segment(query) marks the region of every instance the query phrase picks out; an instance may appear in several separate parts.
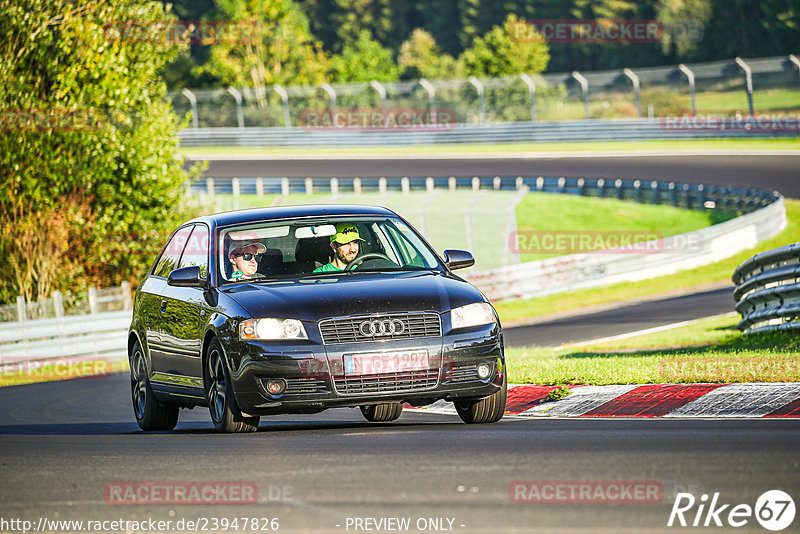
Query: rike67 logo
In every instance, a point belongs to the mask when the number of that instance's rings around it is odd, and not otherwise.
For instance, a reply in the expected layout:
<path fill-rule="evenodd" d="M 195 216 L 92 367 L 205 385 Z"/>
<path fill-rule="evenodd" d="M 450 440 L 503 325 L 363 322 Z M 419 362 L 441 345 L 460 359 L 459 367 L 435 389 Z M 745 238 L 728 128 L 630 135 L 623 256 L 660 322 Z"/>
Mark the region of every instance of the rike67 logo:
<path fill-rule="evenodd" d="M 702 494 L 698 500 L 692 493 L 678 493 L 670 514 L 667 526 L 717 527 L 728 526 L 737 528 L 747 525 L 753 517 L 763 528 L 773 531 L 783 530 L 790 526 L 794 520 L 796 511 L 793 499 L 786 493 L 780 490 L 770 490 L 759 496 L 753 508 L 748 504 L 741 504 L 733 505 L 721 502 L 719 498 L 719 492 L 715 492 L 709 503 L 709 494 Z"/>

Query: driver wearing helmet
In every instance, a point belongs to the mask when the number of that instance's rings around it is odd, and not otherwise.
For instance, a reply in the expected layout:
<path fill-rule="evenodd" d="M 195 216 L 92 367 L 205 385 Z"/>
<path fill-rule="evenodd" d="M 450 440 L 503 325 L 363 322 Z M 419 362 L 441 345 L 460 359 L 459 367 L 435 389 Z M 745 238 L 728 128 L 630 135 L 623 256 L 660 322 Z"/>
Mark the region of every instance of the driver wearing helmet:
<path fill-rule="evenodd" d="M 336 233 L 330 239 L 330 245 L 333 251 L 334 256 L 331 262 L 318 268 L 314 269 L 313 273 L 338 272 L 343 271 L 356 257 L 359 252 L 359 241 L 365 241 L 360 236 L 355 225 L 344 223 L 336 224 Z"/>

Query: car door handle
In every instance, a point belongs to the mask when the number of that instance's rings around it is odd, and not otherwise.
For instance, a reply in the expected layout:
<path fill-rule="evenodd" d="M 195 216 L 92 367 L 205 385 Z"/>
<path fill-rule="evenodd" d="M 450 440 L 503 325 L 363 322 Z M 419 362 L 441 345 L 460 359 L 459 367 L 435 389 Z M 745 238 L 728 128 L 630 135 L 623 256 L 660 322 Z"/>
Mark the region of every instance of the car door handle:
<path fill-rule="evenodd" d="M 161 312 L 164 313 L 166 312 L 167 302 L 165 299 L 162 299 L 161 302 Z"/>

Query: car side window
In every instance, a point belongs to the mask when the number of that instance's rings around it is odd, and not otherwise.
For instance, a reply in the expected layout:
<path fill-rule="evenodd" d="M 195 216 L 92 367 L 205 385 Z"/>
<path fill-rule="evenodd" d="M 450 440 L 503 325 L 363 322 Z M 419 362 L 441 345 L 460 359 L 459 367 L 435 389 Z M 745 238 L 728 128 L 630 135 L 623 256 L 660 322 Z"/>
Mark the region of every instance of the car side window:
<path fill-rule="evenodd" d="M 170 272 L 178 267 L 180 257 L 192 231 L 194 224 L 180 229 L 174 234 L 165 247 L 160 256 L 153 271 L 153 275 L 165 278 L 169 276 Z"/>
<path fill-rule="evenodd" d="M 200 274 L 202 278 L 206 278 L 208 271 L 209 229 L 203 224 L 196 224 L 191 234 L 181 256 L 179 266 L 181 268 L 191 266 L 200 266 Z"/>

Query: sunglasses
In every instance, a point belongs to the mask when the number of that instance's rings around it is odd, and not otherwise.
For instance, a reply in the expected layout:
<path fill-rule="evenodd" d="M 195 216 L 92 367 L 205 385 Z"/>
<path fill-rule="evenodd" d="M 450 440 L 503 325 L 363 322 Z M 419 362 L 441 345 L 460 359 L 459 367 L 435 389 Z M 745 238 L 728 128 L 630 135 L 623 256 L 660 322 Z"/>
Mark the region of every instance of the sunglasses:
<path fill-rule="evenodd" d="M 245 261 L 250 261 L 255 258 L 256 261 L 260 261 L 261 257 L 261 255 L 259 254 L 245 253 L 235 253 L 233 257 L 237 257 L 241 256 Z"/>

